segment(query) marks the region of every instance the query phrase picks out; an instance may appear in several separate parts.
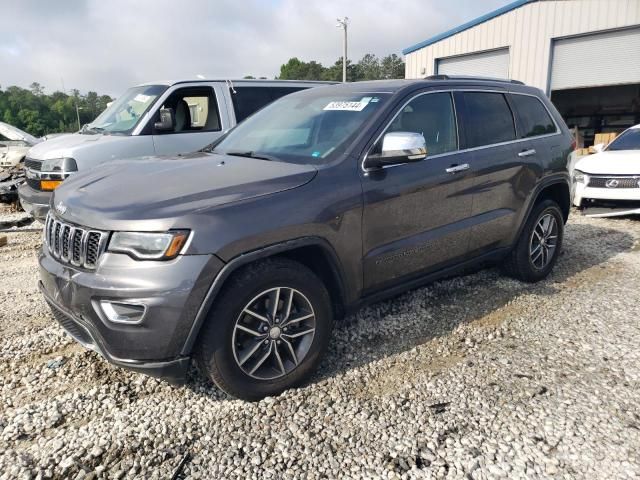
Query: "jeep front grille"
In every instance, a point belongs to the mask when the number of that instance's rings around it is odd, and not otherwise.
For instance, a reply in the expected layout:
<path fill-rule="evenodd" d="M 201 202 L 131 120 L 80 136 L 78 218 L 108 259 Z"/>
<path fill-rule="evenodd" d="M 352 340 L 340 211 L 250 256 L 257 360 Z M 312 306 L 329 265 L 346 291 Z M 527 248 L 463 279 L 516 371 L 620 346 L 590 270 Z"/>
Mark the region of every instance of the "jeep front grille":
<path fill-rule="evenodd" d="M 47 216 L 45 226 L 45 243 L 50 253 L 61 262 L 89 269 L 95 269 L 101 254 L 105 251 L 108 232 L 87 229 L 66 223 L 58 220 L 50 212 Z"/>

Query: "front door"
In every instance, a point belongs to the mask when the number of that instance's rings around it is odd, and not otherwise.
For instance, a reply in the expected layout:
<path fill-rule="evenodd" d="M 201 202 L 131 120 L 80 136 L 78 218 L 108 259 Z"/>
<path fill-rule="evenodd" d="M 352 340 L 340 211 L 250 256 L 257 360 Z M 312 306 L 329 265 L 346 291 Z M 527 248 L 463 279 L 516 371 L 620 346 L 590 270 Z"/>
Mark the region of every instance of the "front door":
<path fill-rule="evenodd" d="M 161 108 L 172 108 L 174 112 L 175 122 L 173 130 L 167 131 L 153 131 L 154 150 L 157 155 L 174 155 L 180 153 L 184 154 L 199 150 L 214 141 L 222 135 L 222 130 L 219 105 L 214 89 L 209 86 L 198 86 L 196 87 L 186 87 L 177 89 L 166 98 Z M 152 124 L 159 119 L 159 110 L 152 118 Z"/>
<path fill-rule="evenodd" d="M 403 131 L 419 133 L 425 137 L 428 157 L 421 161 L 361 173 L 364 197 L 363 228 L 363 261 L 364 283 L 367 292 L 388 286 L 393 283 L 435 270 L 464 256 L 469 247 L 469 224 L 472 207 L 472 172 L 466 161 L 466 154 L 459 152 L 456 119 L 451 92 L 427 93 L 418 95 L 402 107 L 384 133 Z M 373 149 L 379 148 L 383 135 Z"/>

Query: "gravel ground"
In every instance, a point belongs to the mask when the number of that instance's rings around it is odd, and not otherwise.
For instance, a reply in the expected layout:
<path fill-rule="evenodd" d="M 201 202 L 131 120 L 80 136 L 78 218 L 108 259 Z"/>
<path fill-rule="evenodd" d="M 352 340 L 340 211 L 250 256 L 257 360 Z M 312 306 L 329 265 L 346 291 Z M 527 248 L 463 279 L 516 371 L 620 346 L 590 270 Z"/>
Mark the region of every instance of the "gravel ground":
<path fill-rule="evenodd" d="M 178 478 L 533 478 L 635 478 L 640 476 L 640 307 L 640 221 L 589 219 L 573 215 L 568 226 L 564 252 L 554 273 L 547 281 L 533 286 L 510 280 L 492 269 L 436 283 L 364 309 L 336 329 L 333 345 L 319 373 L 306 387 L 255 403 L 232 400 L 193 373 L 190 385 L 179 388 L 110 366 L 96 354 L 78 346 L 55 324 L 36 288 L 36 250 L 40 242 L 37 233 L 9 233 L 9 245 L 0 249 L 0 478 L 169 478 L 178 471 Z"/>

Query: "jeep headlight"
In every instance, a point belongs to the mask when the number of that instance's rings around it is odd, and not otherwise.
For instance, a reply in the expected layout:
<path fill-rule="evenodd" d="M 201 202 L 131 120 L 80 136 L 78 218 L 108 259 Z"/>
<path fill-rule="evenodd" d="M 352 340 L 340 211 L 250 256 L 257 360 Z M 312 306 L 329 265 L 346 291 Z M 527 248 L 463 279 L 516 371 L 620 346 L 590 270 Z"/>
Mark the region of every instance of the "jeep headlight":
<path fill-rule="evenodd" d="M 189 235 L 189 231 L 184 230 L 161 233 L 133 232 L 114 232 L 111 236 L 108 247 L 108 251 L 128 254 L 134 258 L 142 260 L 166 260 L 175 258 L 181 251 L 185 245 Z"/>
<path fill-rule="evenodd" d="M 589 175 L 579 170 L 574 170 L 573 176 L 574 182 L 578 183 L 587 184 L 589 180 Z"/>

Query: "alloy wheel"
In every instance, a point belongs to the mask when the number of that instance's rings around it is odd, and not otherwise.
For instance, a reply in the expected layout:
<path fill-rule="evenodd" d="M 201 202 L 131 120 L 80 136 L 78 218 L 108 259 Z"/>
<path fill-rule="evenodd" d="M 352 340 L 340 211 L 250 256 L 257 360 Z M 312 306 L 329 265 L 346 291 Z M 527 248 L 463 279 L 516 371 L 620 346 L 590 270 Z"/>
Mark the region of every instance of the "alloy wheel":
<path fill-rule="evenodd" d="M 541 270 L 548 266 L 554 256 L 557 247 L 558 235 L 558 224 L 555 216 L 549 212 L 540 217 L 533 230 L 530 240 L 530 245 L 529 252 L 531 262 L 536 269 Z"/>
<path fill-rule="evenodd" d="M 316 317 L 310 301 L 298 290 L 286 287 L 276 287 L 264 291 L 254 297 L 242 310 L 235 323 L 232 341 L 233 353 L 237 364 L 245 374 L 260 380 L 272 380 L 282 377 L 295 369 L 307 356 L 313 341 L 316 325 Z"/>

